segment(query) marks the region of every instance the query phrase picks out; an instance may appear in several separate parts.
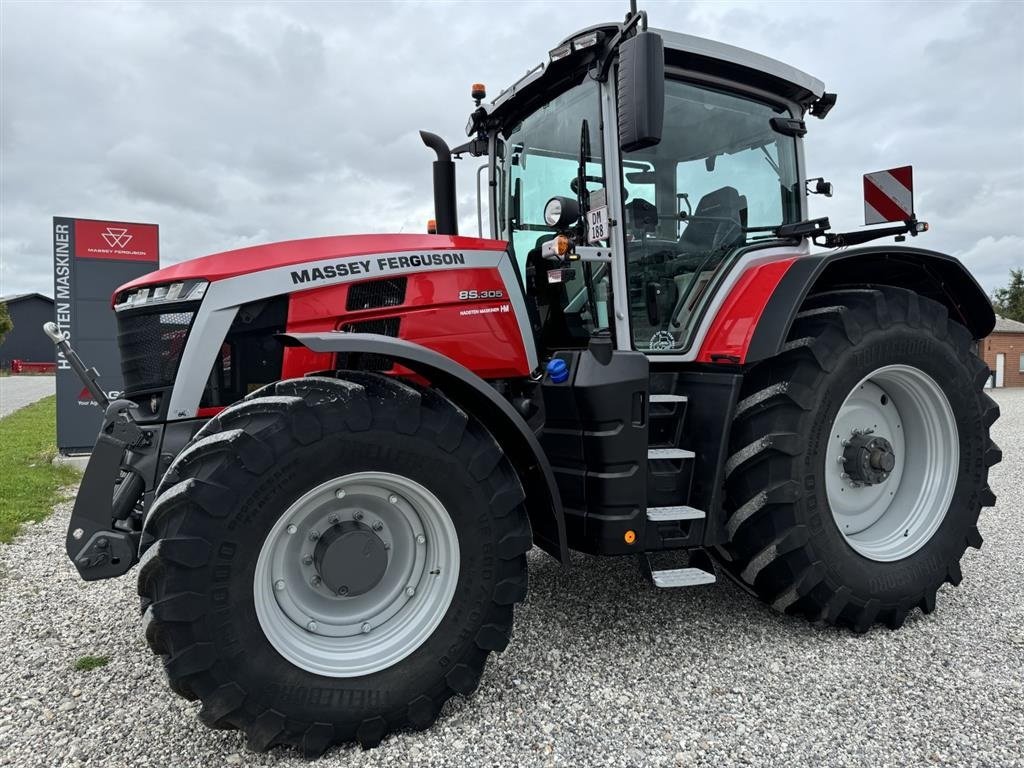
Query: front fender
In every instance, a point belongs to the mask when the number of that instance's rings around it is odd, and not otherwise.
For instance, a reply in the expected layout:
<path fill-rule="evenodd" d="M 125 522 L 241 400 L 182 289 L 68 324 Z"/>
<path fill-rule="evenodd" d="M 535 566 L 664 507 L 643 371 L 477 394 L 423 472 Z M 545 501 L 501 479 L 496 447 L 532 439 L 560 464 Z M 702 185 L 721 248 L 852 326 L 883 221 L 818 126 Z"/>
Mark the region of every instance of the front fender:
<path fill-rule="evenodd" d="M 568 564 L 568 551 L 563 507 L 551 467 L 535 434 L 508 401 L 476 374 L 449 358 L 425 347 L 406 340 L 375 334 L 332 332 L 287 333 L 279 336 L 288 346 L 303 346 L 317 353 L 349 353 L 381 355 L 389 358 L 442 388 L 446 395 L 482 423 L 492 434 L 516 468 L 527 495 L 527 507 L 535 543 L 564 564 Z"/>
<path fill-rule="evenodd" d="M 751 340 L 745 361 L 754 362 L 774 356 L 781 351 L 793 322 L 804 300 L 809 294 L 843 287 L 881 285 L 908 289 L 944 305 L 952 318 L 968 328 L 975 340 L 986 337 L 995 326 L 995 314 L 987 295 L 963 264 L 953 256 L 930 250 L 900 246 L 870 246 L 809 255 L 797 259 L 782 278 L 765 307 Z"/>

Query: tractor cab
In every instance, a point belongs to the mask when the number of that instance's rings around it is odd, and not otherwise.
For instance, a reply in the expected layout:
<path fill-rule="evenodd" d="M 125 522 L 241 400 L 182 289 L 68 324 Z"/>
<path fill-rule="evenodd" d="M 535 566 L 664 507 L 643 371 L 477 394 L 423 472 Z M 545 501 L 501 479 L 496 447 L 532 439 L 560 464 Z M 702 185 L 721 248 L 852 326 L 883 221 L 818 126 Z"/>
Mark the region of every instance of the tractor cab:
<path fill-rule="evenodd" d="M 488 155 L 490 236 L 508 241 L 535 304 L 544 347 L 584 347 L 597 331 L 611 332 L 618 348 L 694 359 L 693 339 L 714 295 L 707 286 L 723 279 L 737 260 L 792 241 L 780 241 L 777 228 L 806 219 L 801 140 L 807 110 L 824 117 L 834 98 L 817 79 L 775 60 L 727 45 L 669 31 L 630 29 L 641 22 L 591 27 L 572 35 L 550 52 L 549 58 L 470 117 L 470 147 Z M 543 246 L 563 234 L 572 246 L 563 257 Z"/>

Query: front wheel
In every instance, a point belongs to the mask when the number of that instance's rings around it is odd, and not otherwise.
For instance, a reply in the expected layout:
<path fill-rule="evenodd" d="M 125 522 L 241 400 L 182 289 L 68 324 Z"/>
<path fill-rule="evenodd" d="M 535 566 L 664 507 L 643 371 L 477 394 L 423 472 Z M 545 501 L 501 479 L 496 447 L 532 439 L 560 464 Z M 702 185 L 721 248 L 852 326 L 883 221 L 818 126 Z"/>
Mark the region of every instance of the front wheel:
<path fill-rule="evenodd" d="M 351 372 L 344 379 L 308 378 L 277 383 L 217 415 L 177 458 L 162 483 L 144 529 L 154 542 L 144 555 L 138 579 L 148 642 L 163 659 L 171 686 L 182 695 L 202 701 L 201 719 L 211 727 L 243 729 L 254 750 L 288 743 L 314 757 L 336 742 L 354 741 L 373 747 L 390 729 L 429 727 L 449 696 L 473 693 L 490 651 L 505 649 L 511 634 L 514 604 L 526 596 L 526 557 L 531 537 L 518 476 L 488 431 L 439 393 L 377 375 Z"/>
<path fill-rule="evenodd" d="M 832 291 L 811 296 L 800 310 L 783 353 L 756 366 L 746 378 L 731 436 L 731 454 L 726 466 L 729 543 L 718 552 L 728 573 L 778 610 L 863 631 L 877 621 L 898 628 L 912 609 L 933 610 L 939 585 L 961 582 L 960 560 L 967 546 L 981 547 L 977 524 L 980 508 L 996 501 L 987 484 L 988 469 L 1001 458 L 988 433 L 999 409 L 982 389 L 989 371 L 972 351 L 970 335 L 938 304 L 909 291 L 888 288 Z"/>

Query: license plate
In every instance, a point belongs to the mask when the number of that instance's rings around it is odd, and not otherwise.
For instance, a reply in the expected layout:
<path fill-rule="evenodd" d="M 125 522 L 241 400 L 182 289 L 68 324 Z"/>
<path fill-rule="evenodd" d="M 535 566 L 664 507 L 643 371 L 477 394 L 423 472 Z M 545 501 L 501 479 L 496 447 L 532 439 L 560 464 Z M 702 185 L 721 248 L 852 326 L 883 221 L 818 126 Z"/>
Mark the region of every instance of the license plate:
<path fill-rule="evenodd" d="M 586 214 L 588 226 L 588 237 L 587 239 L 590 244 L 609 238 L 609 218 L 607 205 L 590 209 Z"/>

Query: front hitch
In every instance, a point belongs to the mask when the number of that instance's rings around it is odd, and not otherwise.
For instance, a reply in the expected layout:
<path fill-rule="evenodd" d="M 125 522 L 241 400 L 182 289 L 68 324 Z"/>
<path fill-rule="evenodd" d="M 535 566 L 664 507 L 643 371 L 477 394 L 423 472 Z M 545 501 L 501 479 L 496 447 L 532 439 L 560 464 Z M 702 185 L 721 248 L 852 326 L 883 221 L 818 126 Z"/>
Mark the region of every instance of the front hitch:
<path fill-rule="evenodd" d="M 88 581 L 120 576 L 137 563 L 140 533 L 132 529 L 128 520 L 145 489 L 144 478 L 127 463 L 130 456 L 152 446 L 152 433 L 139 427 L 132 415 L 137 404 L 125 399 L 109 401 L 98 384 L 96 369 L 87 367 L 53 323 L 46 323 L 44 330 L 104 410 L 104 419 L 78 491 L 66 538 L 66 551 L 82 578 Z"/>
<path fill-rule="evenodd" d="M 103 424 L 92 452 L 77 495 L 66 539 L 66 551 L 82 578 L 87 581 L 121 576 L 137 562 L 139 532 L 117 529 L 115 521 L 127 520 L 144 490 L 144 481 L 138 473 L 123 465 L 128 451 L 147 442 L 146 434 L 131 417 L 131 410 L 137 406 L 129 400 L 115 400 L 106 407 Z"/>

